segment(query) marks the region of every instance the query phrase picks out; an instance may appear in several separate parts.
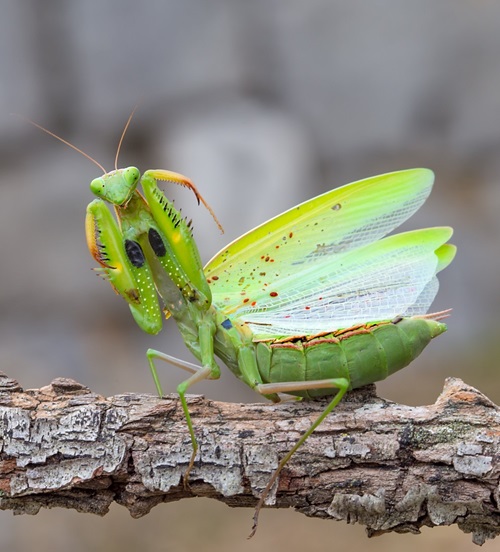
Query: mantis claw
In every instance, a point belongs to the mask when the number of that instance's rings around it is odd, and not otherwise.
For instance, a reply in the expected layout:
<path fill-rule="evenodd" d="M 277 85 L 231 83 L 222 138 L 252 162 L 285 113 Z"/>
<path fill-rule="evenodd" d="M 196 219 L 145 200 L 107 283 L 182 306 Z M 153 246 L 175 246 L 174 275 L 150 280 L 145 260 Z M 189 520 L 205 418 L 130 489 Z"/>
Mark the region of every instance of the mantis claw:
<path fill-rule="evenodd" d="M 190 490 L 189 480 L 189 476 L 192 469 L 194 465 L 195 460 L 198 449 L 198 447 L 195 448 L 197 449 L 193 449 L 188 467 L 185 472 L 183 476 L 183 486 L 185 490 Z"/>
<path fill-rule="evenodd" d="M 150 176 L 156 180 L 171 182 L 189 189 L 193 192 L 199 205 L 201 200 L 201 202 L 209 212 L 222 233 L 224 233 L 224 230 L 221 224 L 217 218 L 213 210 L 200 193 L 192 181 L 184 175 L 172 171 L 168 171 L 160 169 L 149 170 L 144 174 Z"/>

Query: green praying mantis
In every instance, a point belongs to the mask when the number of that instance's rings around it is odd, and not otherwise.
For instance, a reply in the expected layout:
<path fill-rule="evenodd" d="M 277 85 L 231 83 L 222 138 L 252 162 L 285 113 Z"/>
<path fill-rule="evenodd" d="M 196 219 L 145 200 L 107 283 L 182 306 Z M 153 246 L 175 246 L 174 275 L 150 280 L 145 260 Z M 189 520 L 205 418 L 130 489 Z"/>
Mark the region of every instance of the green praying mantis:
<path fill-rule="evenodd" d="M 87 206 L 86 235 L 90 252 L 116 292 L 125 299 L 138 326 L 153 335 L 162 328 L 163 312 L 175 320 L 187 347 L 200 362 L 199 366 L 149 348 L 147 357 L 159 397 L 163 392 L 155 365 L 157 359 L 165 360 L 191 373 L 177 388 L 193 447 L 184 481 L 185 486 L 199 448 L 185 393 L 199 380 L 220 378 L 216 356 L 245 384 L 271 401 L 280 402 L 282 394 L 304 399 L 331 398 L 323 411 L 280 462 L 258 500 L 251 536 L 256 532 L 259 513 L 285 464 L 350 390 L 379 381 L 411 363 L 433 338 L 447 330 L 443 320 L 449 311 L 426 314 L 439 288 L 436 274 L 452 262 L 457 248 L 448 243 L 453 231 L 448 227 L 435 227 L 386 236 L 419 209 L 431 192 L 434 176 L 429 169 L 413 169 L 394 172 L 354 182 L 315 197 L 267 221 L 227 245 L 203 267 L 191 227 L 157 185 L 158 180 L 189 187 L 220 224 L 192 182 L 185 176 L 167 170 L 148 170 L 142 174 L 136 167 L 117 169 L 118 153 L 133 112 L 122 133 L 113 171 L 109 172 L 79 149 L 49 132 L 96 163 L 104 173 L 89 184 L 96 198 Z M 112 204 L 116 218 L 107 207 Z"/>

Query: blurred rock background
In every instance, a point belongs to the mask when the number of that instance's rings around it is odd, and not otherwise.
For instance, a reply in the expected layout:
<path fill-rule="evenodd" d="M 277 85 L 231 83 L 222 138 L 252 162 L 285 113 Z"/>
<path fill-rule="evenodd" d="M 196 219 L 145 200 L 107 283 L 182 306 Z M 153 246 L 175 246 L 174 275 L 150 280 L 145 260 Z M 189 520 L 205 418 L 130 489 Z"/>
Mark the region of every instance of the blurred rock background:
<path fill-rule="evenodd" d="M 157 337 L 144 336 L 131 320 L 128 309 L 90 269 L 94 266 L 85 244 L 83 224 L 86 204 L 92 199 L 87 183 L 101 172 L 86 159 L 10 113 L 30 117 L 112 168 L 119 135 L 132 108 L 140 103 L 120 154 L 120 165 L 170 169 L 190 175 L 227 229 L 222 237 L 208 214 L 185 191 L 167 190 L 192 218 L 203 259 L 208 260 L 220 247 L 257 224 L 303 200 L 347 182 L 396 169 L 427 165 L 436 172 L 436 185 L 429 201 L 404 228 L 452 224 L 459 253 L 452 266 L 443 273 L 435 309 L 454 307 L 448 334 L 436 341 L 416 363 L 378 386 L 381 395 L 408 404 L 434 403 L 446 376 L 458 376 L 500 402 L 498 326 L 500 257 L 500 3 L 491 1 L 455 0 L 409 2 L 316 0 L 154 0 L 132 1 L 4 0 L 0 1 L 0 369 L 28 388 L 46 385 L 56 376 L 69 376 L 106 395 L 129 391 L 154 391 L 143 352 L 150 346 L 190 359 L 172 323 Z M 427 531 L 420 537 L 391 535 L 367 542 L 362 528 L 310 520 L 290 511 L 264 511 L 258 536 L 248 543 L 245 539 L 252 519 L 250 510 L 233 510 L 213 502 L 191 500 L 159 507 L 142 520 L 132 520 L 124 509 L 116 507 L 103 520 L 64 511 L 44 511 L 32 519 L 1 512 L 2 550 L 123 550 L 255 550 L 265 547 L 290 550 L 319 550 L 350 545 L 376 550 L 392 547 L 473 550 L 470 538 L 453 528 Z M 227 401 L 255 401 L 259 399 L 225 370 L 221 381 L 200 385 L 193 391 Z M 163 387 L 173 390 L 183 375 L 165 366 Z"/>

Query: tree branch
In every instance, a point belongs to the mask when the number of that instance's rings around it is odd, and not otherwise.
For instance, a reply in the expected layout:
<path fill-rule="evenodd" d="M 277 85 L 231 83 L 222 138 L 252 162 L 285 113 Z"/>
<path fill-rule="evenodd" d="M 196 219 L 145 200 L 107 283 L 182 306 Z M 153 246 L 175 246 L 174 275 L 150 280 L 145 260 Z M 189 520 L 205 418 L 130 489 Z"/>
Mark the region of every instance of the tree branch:
<path fill-rule="evenodd" d="M 62 507 L 104 515 L 113 501 L 126 506 L 134 518 L 146 515 L 155 504 L 196 496 L 215 498 L 235 507 L 253 507 L 279 461 L 327 404 L 321 401 L 273 405 L 220 403 L 191 395 L 189 403 L 200 449 L 186 490 L 181 483 L 191 455 L 191 444 L 177 395 L 160 399 L 151 395 L 128 394 L 105 398 L 71 380 L 60 378 L 38 390 L 23 391 L 15 380 L 0 376 L 0 509 L 35 514 L 42 507 Z M 362 523 L 370 536 L 388 532 L 418 532 L 420 527 L 456 524 L 465 532 L 471 532 L 477 545 L 500 534 L 499 487 L 500 409 L 478 391 L 451 377 L 434 405 L 419 407 L 398 405 L 376 397 L 374 385 L 350 393 L 287 464 L 280 477 L 278 492 L 270 497 L 276 507 L 294 507 L 306 515 Z"/>

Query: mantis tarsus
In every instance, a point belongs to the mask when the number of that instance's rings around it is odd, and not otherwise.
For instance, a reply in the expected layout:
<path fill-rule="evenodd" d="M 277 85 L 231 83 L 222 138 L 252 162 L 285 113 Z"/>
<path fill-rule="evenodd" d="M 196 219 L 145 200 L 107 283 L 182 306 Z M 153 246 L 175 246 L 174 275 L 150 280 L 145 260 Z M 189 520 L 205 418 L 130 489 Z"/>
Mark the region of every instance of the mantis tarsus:
<path fill-rule="evenodd" d="M 188 348 L 200 362 L 201 367 L 150 349 L 146 354 L 159 396 L 164 395 L 154 363 L 157 358 L 170 362 L 192 373 L 177 389 L 189 429 L 193 450 L 184 479 L 185 485 L 199 448 L 185 396 L 191 386 L 202 379 L 218 379 L 221 372 L 215 360 L 217 355 L 240 380 L 271 401 L 278 402 L 282 393 L 306 399 L 333 395 L 326 408 L 280 463 L 260 497 L 255 512 L 251 537 L 257 529 L 259 511 L 285 464 L 349 390 L 381 380 L 412 362 L 432 339 L 447 329 L 441 321 L 449 311 L 425 315 L 439 289 L 436 274 L 453 260 L 455 247 L 447 243 L 453 232 L 450 227 L 435 227 L 384 237 L 414 213 L 425 202 L 433 185 L 433 173 L 426 169 L 412 169 L 377 176 L 343 186 L 298 205 L 241 236 L 218 253 L 203 268 L 190 225 L 157 187 L 157 181 L 173 182 L 192 189 L 198 200 L 208 206 L 188 178 L 166 170 L 149 170 L 142 174 L 135 166 L 119 170 L 115 161 L 115 171 L 107 172 L 92 181 L 90 190 L 98 197 L 87 207 L 86 232 L 88 245 L 104 276 L 127 302 L 135 320 L 144 331 L 155 335 L 162 328 L 162 309 L 175 320 Z M 106 203 L 113 205 L 117 222 L 110 212 Z"/>

